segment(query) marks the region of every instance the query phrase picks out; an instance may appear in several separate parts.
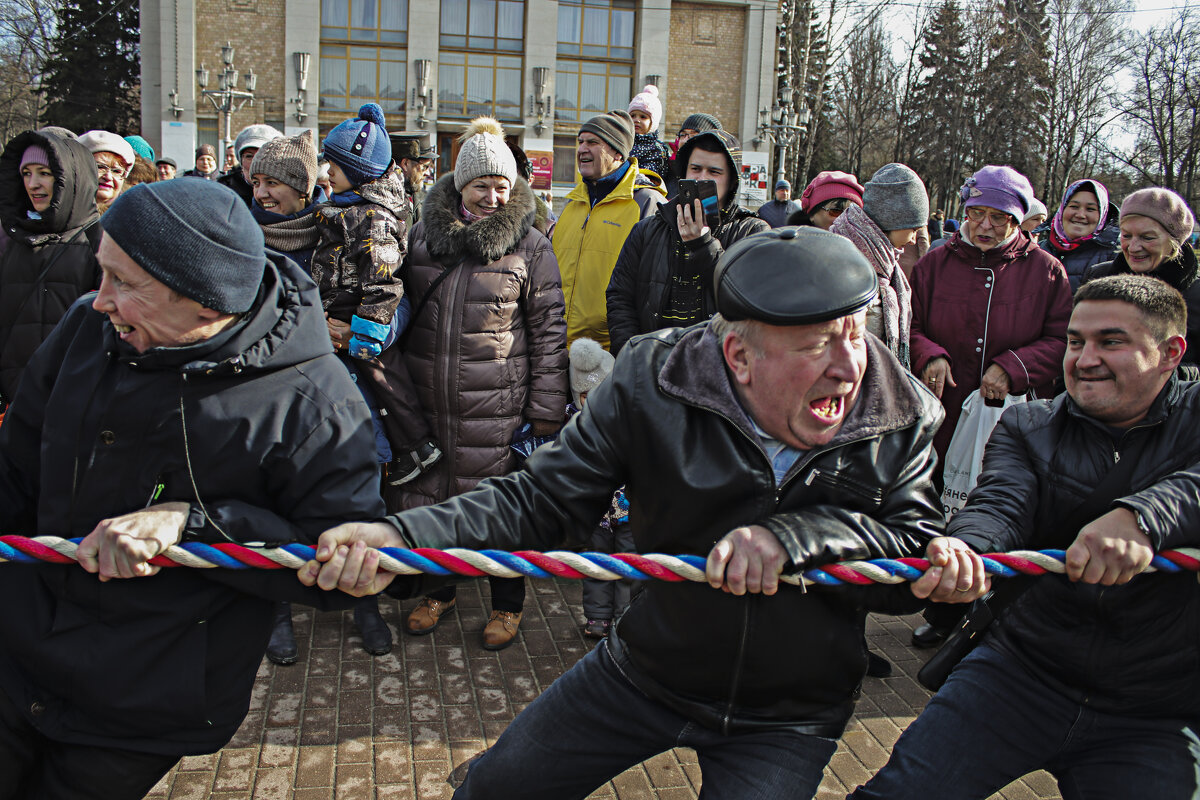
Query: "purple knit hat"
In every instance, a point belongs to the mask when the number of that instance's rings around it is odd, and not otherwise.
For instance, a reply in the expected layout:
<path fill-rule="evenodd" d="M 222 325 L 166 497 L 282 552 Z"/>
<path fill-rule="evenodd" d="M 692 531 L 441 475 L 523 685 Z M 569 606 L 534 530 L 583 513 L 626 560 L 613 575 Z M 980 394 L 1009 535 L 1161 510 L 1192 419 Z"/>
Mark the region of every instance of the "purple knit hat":
<path fill-rule="evenodd" d="M 1028 213 L 1034 193 L 1031 184 L 1025 176 L 1008 166 L 989 165 L 982 168 L 966 181 L 960 190 L 960 197 L 964 202 L 964 208 L 976 206 L 986 206 L 1008 214 L 1020 222 Z"/>

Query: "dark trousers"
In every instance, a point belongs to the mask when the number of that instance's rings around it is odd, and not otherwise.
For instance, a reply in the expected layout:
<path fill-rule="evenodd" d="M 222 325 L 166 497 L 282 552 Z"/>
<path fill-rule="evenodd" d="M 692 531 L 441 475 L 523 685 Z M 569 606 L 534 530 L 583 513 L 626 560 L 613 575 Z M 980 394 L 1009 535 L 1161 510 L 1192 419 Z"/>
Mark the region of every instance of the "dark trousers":
<path fill-rule="evenodd" d="M 1063 800 L 1127 800 L 1134 797 L 1161 800 L 1191 800 L 1200 796 L 1200 742 L 1197 721 L 1174 719 L 1142 719 L 1097 712 L 1054 691 L 1010 655 L 984 643 L 961 662 L 944 685 L 899 739 L 888 763 L 871 781 L 850 795 L 857 800 L 928 800 L 982 800 L 1023 775 L 1045 768 L 1057 779 Z"/>
<path fill-rule="evenodd" d="M 508 800 L 573 800 L 583 798 L 625 770 L 675 746 L 695 749 L 704 781 L 700 797 L 706 800 L 800 800 L 814 797 L 826 766 L 836 749 L 836 740 L 779 729 L 727 736 L 696 724 L 640 692 L 623 676 L 609 654 L 606 642 L 600 643 L 515 718 L 491 749 L 470 766 L 465 781 L 453 796 L 457 800 L 504 797 Z"/>
<path fill-rule="evenodd" d="M 582 604 L 585 617 L 590 620 L 612 620 L 617 618 L 629 604 L 631 593 L 631 581 L 612 581 L 593 579 L 584 579 L 582 590 Z M 589 546 L 592 551 L 609 554 L 613 553 L 634 552 L 633 534 L 629 523 L 614 523 L 611 528 L 597 526 L 591 535 Z"/>
<path fill-rule="evenodd" d="M 141 800 L 179 760 L 177 756 L 165 756 L 119 749 L 59 743 L 45 737 L 29 724 L 4 692 L 0 690 L 0 800 Z"/>
<path fill-rule="evenodd" d="M 488 577 L 491 590 L 493 610 L 518 613 L 522 611 L 526 593 L 525 578 L 510 578 Z M 444 587 L 427 595 L 439 601 L 446 602 L 456 597 L 456 584 L 452 583 Z"/>
<path fill-rule="evenodd" d="M 423 442 L 433 438 L 431 427 L 421 405 L 402 353 L 398 346 L 392 346 L 381 353 L 377 358 L 365 360 L 352 358 L 341 351 L 337 352 L 352 372 L 368 382 L 380 414 L 385 434 L 393 450 L 393 459 L 401 460 Z"/>

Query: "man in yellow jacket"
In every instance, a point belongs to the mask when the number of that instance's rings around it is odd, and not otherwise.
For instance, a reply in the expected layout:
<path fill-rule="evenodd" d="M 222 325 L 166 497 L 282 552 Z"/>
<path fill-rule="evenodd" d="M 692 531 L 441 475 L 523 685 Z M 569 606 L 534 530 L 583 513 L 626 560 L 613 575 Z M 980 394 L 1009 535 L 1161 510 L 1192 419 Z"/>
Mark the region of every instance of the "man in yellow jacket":
<path fill-rule="evenodd" d="M 581 337 L 589 337 L 610 348 L 606 315 L 606 289 L 622 246 L 634 224 L 652 215 L 665 198 L 663 183 L 655 174 L 639 172 L 636 160 L 628 157 L 634 141 L 633 121 L 626 111 L 617 110 L 591 118 L 583 124 L 577 138 L 577 184 L 567 197 L 568 203 L 560 216 L 553 235 L 553 246 L 560 270 L 565 301 L 568 344 Z"/>

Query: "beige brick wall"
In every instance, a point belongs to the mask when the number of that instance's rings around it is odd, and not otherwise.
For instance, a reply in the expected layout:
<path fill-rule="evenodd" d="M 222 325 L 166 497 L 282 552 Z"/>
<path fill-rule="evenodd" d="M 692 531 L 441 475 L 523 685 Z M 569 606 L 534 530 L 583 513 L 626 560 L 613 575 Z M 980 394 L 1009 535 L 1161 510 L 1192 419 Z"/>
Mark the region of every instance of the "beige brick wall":
<path fill-rule="evenodd" d="M 739 120 L 743 94 L 743 66 L 746 26 L 746 8 L 690 2 L 672 2 L 668 76 L 665 91 L 667 124 L 666 135 L 672 139 L 682 120 L 692 113 L 701 112 L 717 115 L 725 128 L 741 138 Z"/>
<path fill-rule="evenodd" d="M 257 75 L 256 98 L 253 108 L 248 104 L 233 116 L 233 136 L 246 125 L 267 122 L 277 124 L 286 118 L 285 87 L 286 69 L 290 69 L 290 56 L 285 53 L 285 17 L 287 0 L 196 0 L 196 61 L 204 63 L 210 73 L 208 89 L 217 89 L 217 74 L 222 68 L 220 49 L 228 41 L 235 47 L 234 66 L 239 72 L 238 89 L 245 90 L 245 74 L 251 66 Z M 203 118 L 217 116 L 210 101 L 198 98 L 197 106 Z"/>

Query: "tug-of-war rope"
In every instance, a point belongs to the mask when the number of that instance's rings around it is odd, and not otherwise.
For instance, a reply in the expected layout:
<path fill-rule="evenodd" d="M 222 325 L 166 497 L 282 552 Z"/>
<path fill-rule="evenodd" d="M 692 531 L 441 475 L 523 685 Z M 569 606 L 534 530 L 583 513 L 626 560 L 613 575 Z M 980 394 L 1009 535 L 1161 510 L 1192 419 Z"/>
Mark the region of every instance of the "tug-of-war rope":
<path fill-rule="evenodd" d="M 622 580 L 620 579 L 705 582 L 705 557 L 692 555 L 578 553 L 566 551 L 548 552 L 417 548 L 413 549 L 381 548 L 380 569 L 400 575 L 419 574 L 477 576 Z M 269 547 L 224 543 L 218 544 L 186 543 L 169 548 L 149 563 L 164 567 L 297 570 L 314 556 L 315 548 L 301 543 Z M 919 579 L 930 566 L 926 558 L 907 558 L 841 562 L 780 577 L 781 582 L 797 585 L 848 585 L 897 584 Z M 0 563 L 75 563 L 79 540 L 49 536 L 29 537 L 10 535 L 0 537 Z M 988 554 L 981 557 L 989 575 L 1000 577 L 1065 573 L 1065 550 L 1043 550 Z M 1171 573 L 1185 571 L 1200 572 L 1200 548 L 1184 548 L 1159 552 L 1145 571 Z"/>

